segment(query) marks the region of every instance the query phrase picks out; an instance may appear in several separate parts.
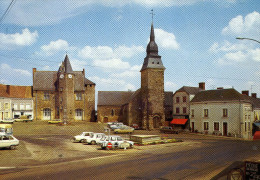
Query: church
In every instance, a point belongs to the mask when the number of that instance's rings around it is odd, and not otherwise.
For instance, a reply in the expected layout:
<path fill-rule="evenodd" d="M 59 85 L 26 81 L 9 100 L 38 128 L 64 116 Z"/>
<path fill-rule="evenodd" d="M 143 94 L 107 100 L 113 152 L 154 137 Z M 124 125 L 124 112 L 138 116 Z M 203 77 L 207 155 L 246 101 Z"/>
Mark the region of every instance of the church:
<path fill-rule="evenodd" d="M 164 92 L 164 74 L 165 68 L 162 62 L 161 58 L 158 54 L 158 47 L 155 41 L 153 22 L 151 25 L 150 40 L 147 46 L 146 51 L 146 56 L 144 59 L 143 65 L 140 71 L 141 73 L 141 88 L 136 91 L 99 91 L 98 93 L 97 116 L 97 120 L 104 123 L 109 122 L 118 121 L 128 125 L 137 124 L 141 127 L 145 129 L 153 129 L 158 128 L 163 125 L 165 125 L 165 121 L 172 118 L 173 102 L 173 92 Z"/>
<path fill-rule="evenodd" d="M 67 54 L 64 60 L 59 67 L 58 71 L 39 71 L 35 68 L 33 68 L 33 89 L 34 111 L 34 115 L 36 120 L 48 120 L 59 119 L 65 123 L 71 121 L 75 121 L 80 120 L 90 122 L 95 120 L 95 84 L 86 78 L 85 77 L 85 70 L 81 71 L 73 71 Z"/>

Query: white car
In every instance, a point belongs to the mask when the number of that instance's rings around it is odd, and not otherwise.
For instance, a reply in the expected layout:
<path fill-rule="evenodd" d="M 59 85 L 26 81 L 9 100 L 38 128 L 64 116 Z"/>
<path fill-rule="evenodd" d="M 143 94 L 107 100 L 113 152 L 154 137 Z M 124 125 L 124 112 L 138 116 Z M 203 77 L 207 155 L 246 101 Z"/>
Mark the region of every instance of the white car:
<path fill-rule="evenodd" d="M 12 150 L 16 148 L 16 146 L 20 145 L 19 144 L 19 140 L 14 137 L 15 136 L 9 135 L 0 135 L 0 148 L 8 148 Z"/>
<path fill-rule="evenodd" d="M 105 134 L 103 133 L 94 133 L 89 137 L 87 137 L 84 141 L 84 143 L 92 144 L 93 145 L 98 144 L 103 137 L 105 137 Z"/>
<path fill-rule="evenodd" d="M 86 138 L 88 138 L 95 133 L 91 132 L 83 132 L 81 133 L 83 134 L 74 136 L 73 140 L 74 142 L 78 142 L 83 143 L 84 142 Z"/>
<path fill-rule="evenodd" d="M 120 127 L 125 126 L 123 123 L 117 122 L 112 124 L 108 127 L 113 130 L 115 129 L 122 128 Z"/>
<path fill-rule="evenodd" d="M 106 149 L 108 145 L 108 143 L 111 143 L 112 145 L 113 150 L 115 148 L 133 148 L 134 144 L 134 142 L 132 141 L 128 141 L 124 140 L 121 136 L 112 135 L 110 136 L 106 136 L 101 139 L 99 143 L 100 144 L 102 149 Z"/>

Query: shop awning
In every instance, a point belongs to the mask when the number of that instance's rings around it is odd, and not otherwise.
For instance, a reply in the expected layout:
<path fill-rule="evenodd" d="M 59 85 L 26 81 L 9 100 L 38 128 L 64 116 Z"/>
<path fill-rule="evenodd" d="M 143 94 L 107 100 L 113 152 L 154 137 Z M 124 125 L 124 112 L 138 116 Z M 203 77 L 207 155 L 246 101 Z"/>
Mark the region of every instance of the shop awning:
<path fill-rule="evenodd" d="M 171 122 L 171 124 L 184 125 L 185 125 L 188 119 L 173 119 Z"/>

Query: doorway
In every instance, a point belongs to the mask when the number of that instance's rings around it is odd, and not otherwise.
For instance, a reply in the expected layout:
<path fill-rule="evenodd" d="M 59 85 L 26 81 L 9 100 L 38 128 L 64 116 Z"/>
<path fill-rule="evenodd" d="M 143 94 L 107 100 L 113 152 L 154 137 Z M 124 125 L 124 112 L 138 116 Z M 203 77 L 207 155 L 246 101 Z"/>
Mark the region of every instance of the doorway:
<path fill-rule="evenodd" d="M 191 131 L 194 132 L 195 127 L 195 123 L 193 121 L 191 124 Z"/>
<path fill-rule="evenodd" d="M 227 122 L 223 122 L 223 135 L 226 136 L 227 136 L 227 131 L 228 125 L 227 127 Z"/>
<path fill-rule="evenodd" d="M 160 117 L 159 116 L 155 116 L 153 119 L 153 128 L 159 128 L 160 124 Z"/>

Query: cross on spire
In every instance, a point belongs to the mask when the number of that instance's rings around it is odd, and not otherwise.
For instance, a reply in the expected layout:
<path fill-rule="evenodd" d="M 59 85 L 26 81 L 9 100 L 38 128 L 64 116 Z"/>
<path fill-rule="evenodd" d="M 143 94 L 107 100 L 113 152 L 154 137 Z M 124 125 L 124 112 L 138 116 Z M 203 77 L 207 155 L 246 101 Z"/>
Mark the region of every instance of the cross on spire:
<path fill-rule="evenodd" d="M 152 8 L 150 15 L 151 13 L 152 15 L 152 22 L 153 24 L 153 19 L 155 14 L 154 13 Z"/>

